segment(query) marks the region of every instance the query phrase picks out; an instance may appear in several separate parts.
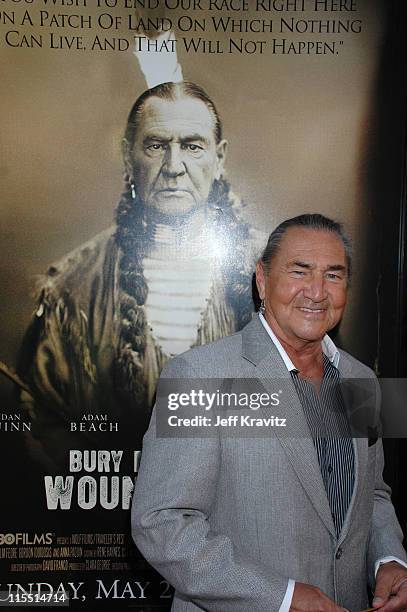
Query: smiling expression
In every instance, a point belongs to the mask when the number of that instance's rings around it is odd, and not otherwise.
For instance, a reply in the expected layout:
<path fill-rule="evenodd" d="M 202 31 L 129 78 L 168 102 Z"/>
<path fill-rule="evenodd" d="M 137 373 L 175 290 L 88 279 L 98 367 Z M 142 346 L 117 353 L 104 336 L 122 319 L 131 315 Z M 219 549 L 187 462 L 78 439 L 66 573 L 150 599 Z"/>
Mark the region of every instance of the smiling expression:
<path fill-rule="evenodd" d="M 320 341 L 328 330 L 332 329 L 340 321 L 346 304 L 348 279 L 345 249 L 342 240 L 334 233 L 328 231 L 297 227 L 290 227 L 282 238 L 279 248 L 270 263 L 270 268 L 268 273 L 260 262 L 256 266 L 256 278 L 259 295 L 265 302 L 265 318 L 279 338 L 294 348 L 298 348 L 312 342 Z"/>
<path fill-rule="evenodd" d="M 192 97 L 185 96 L 173 101 L 153 97 L 148 99 L 143 108 L 130 159 L 131 170 L 138 194 L 147 206 L 151 206 L 166 214 L 185 214 L 206 202 L 215 178 L 220 178 L 225 156 L 226 140 L 216 144 L 214 117 L 204 102 Z"/>

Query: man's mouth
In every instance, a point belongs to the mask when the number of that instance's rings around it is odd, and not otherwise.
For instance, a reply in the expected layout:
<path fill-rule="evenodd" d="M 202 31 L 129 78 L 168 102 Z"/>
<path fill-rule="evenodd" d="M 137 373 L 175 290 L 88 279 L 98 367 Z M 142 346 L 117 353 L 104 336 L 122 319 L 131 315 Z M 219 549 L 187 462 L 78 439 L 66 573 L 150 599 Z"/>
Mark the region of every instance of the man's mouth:
<path fill-rule="evenodd" d="M 188 190 L 179 188 L 166 188 L 158 191 L 157 194 L 163 195 L 165 196 L 172 197 L 183 196 L 190 193 Z"/>
<path fill-rule="evenodd" d="M 320 313 L 320 314 L 325 312 L 326 310 L 326 308 L 315 308 L 303 307 L 299 307 L 297 308 L 303 312 L 316 314 Z"/>

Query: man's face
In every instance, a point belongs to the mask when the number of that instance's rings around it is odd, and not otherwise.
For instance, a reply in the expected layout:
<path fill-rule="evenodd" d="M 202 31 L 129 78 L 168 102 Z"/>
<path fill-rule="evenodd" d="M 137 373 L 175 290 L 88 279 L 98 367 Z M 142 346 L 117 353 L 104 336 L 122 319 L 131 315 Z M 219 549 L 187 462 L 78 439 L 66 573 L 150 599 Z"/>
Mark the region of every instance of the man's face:
<path fill-rule="evenodd" d="M 256 278 L 260 297 L 265 300 L 265 317 L 279 338 L 294 347 L 298 348 L 309 342 L 320 341 L 328 330 L 332 329 L 341 319 L 347 299 L 347 266 L 344 246 L 340 238 L 331 232 L 295 227 L 291 227 L 283 237 L 280 247 L 270 263 L 270 270 L 267 274 L 261 264 L 257 263 Z"/>
<path fill-rule="evenodd" d="M 133 148 L 130 154 L 130 166 L 137 192 L 146 205 L 154 207 L 161 212 L 168 214 L 185 214 L 206 202 L 215 178 L 220 178 L 224 161 L 226 145 L 225 140 L 216 145 L 214 130 L 214 117 L 203 102 L 191 97 L 186 97 L 173 101 L 152 97 L 145 104 L 139 124 Z"/>

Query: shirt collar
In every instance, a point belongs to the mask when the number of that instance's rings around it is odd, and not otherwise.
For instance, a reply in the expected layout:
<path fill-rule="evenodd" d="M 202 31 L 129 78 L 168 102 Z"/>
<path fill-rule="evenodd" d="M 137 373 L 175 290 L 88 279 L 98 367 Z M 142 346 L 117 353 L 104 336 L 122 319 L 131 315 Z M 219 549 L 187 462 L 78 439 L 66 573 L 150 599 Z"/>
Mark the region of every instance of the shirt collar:
<path fill-rule="evenodd" d="M 261 322 L 277 349 L 288 371 L 297 370 L 280 342 L 263 315 L 259 312 L 259 317 Z M 337 368 L 339 363 L 340 355 L 339 351 L 330 337 L 326 333 L 321 342 L 322 351 L 326 355 L 333 366 Z"/>

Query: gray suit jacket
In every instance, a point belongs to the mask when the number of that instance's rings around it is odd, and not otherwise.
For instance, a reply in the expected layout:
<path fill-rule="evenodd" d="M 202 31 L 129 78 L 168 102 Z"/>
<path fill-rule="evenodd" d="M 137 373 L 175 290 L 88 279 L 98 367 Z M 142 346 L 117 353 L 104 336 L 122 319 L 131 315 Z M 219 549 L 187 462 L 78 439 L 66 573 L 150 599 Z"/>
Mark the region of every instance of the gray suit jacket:
<path fill-rule="evenodd" d="M 135 542 L 148 561 L 176 588 L 173 610 L 181 612 L 204 610 L 220 612 L 277 612 L 285 594 L 289 578 L 317 586 L 338 603 L 352 611 L 367 607 L 367 583 L 374 584 L 374 562 L 390 554 L 405 560 L 401 531 L 390 499 L 390 490 L 382 480 L 383 454 L 380 439 L 368 446 L 368 438 L 354 438 L 355 462 L 355 483 L 352 500 L 338 540 L 316 454 L 301 405 L 287 369 L 259 320 L 256 316 L 240 333 L 211 344 L 191 350 L 171 361 L 163 371 L 163 378 L 254 378 L 264 381 L 264 386 L 275 392 L 271 377 L 283 382 L 285 394 L 284 410 L 293 435 L 288 436 L 279 428 L 270 428 L 270 435 L 265 437 L 229 437 L 220 431 L 217 437 L 172 439 L 156 437 L 155 413 L 144 440 L 141 464 L 133 498 L 132 523 Z M 341 377 L 375 380 L 373 371 L 342 351 L 339 366 Z"/>

